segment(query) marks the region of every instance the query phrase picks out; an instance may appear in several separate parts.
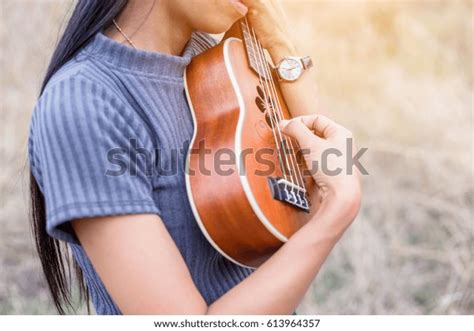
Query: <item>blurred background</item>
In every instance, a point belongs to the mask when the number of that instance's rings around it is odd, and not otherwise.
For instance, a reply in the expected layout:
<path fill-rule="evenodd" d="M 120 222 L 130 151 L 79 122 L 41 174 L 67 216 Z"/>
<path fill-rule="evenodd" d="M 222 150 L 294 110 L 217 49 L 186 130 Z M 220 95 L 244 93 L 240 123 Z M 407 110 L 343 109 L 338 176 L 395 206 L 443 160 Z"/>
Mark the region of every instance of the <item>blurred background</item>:
<path fill-rule="evenodd" d="M 465 314 L 474 312 L 473 213 L 473 89 L 474 77 L 473 54 L 473 3 L 469 1 L 312 1 L 286 0 L 284 4 L 301 54 L 311 54 L 315 60 L 321 101 L 335 119 L 355 132 L 359 147 L 369 148 L 362 160 L 370 175 L 365 177 L 363 205 L 360 215 L 330 256 L 298 310 L 299 314 Z M 0 0 L 0 124 L 0 314 L 55 314 L 34 250 L 27 216 L 28 198 L 26 149 L 29 121 L 51 53 L 74 2 L 63 0 L 46 1 Z"/>

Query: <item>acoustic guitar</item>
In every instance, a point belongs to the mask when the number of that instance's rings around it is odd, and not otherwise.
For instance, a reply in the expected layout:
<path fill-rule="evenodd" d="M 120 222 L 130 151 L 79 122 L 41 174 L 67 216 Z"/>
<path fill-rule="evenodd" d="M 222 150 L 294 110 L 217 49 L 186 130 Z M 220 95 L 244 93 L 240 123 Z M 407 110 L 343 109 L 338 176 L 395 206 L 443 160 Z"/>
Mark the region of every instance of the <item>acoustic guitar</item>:
<path fill-rule="evenodd" d="M 225 257 L 238 265 L 254 268 L 258 267 L 274 253 L 297 231 L 307 222 L 317 210 L 319 197 L 316 185 L 310 175 L 306 173 L 298 157 L 298 144 L 282 134 L 278 124 L 281 120 L 290 116 L 280 91 L 278 81 L 266 54 L 247 19 L 243 18 L 235 24 L 218 45 L 193 58 L 185 73 L 185 88 L 194 123 L 194 132 L 186 160 L 186 182 L 188 197 L 195 217 L 204 235 L 213 247 Z"/>

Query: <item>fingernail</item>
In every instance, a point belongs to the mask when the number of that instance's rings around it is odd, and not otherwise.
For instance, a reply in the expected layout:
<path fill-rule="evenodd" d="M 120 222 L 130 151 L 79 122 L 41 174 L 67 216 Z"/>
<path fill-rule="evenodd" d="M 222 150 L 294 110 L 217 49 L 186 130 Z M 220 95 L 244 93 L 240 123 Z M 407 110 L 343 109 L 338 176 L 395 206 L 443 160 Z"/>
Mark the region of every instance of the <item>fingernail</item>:
<path fill-rule="evenodd" d="M 234 7 L 241 15 L 245 16 L 247 14 L 248 10 L 248 9 L 244 4 L 239 1 L 241 0 L 230 0 L 230 1 Z"/>
<path fill-rule="evenodd" d="M 279 124 L 281 128 L 284 128 L 289 122 L 289 120 L 281 120 Z"/>

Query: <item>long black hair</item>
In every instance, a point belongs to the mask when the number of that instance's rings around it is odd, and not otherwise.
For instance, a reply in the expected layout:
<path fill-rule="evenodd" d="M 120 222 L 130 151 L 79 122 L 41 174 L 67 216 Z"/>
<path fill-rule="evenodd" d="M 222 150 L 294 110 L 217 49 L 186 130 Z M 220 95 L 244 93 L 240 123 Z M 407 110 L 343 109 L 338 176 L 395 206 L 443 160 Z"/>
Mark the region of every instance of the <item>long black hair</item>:
<path fill-rule="evenodd" d="M 60 314 L 64 314 L 68 308 L 74 308 L 72 302 L 72 288 L 70 255 L 66 245 L 48 235 L 46 229 L 46 218 L 44 197 L 34 177 L 30 171 L 31 215 L 31 224 L 37 249 L 41 262 L 44 274 L 48 284 L 54 304 Z M 49 80 L 63 65 L 74 57 L 91 39 L 96 33 L 103 30 L 112 24 L 112 20 L 120 14 L 129 0 L 78 0 L 55 50 L 47 70 L 41 89 L 42 94 Z M 80 268 L 74 260 L 72 266 L 78 282 L 80 300 L 84 300 L 88 305 L 89 297 L 86 285 Z"/>

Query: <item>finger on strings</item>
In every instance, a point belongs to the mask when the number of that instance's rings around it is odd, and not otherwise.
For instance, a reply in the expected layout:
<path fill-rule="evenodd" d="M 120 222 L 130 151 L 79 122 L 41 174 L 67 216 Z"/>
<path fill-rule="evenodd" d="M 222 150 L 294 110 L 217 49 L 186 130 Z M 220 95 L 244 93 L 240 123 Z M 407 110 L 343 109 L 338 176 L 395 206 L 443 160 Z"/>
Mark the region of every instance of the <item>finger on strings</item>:
<path fill-rule="evenodd" d="M 293 138 L 295 138 L 302 147 L 307 147 L 307 145 L 316 143 L 321 142 L 321 138 L 315 135 L 307 125 L 303 121 L 302 117 L 298 117 L 290 120 L 284 120 L 280 122 L 280 126 L 283 132 L 284 133 Z"/>
<path fill-rule="evenodd" d="M 326 139 L 338 135 L 344 128 L 329 118 L 323 115 L 307 115 L 305 116 L 301 116 L 302 122 L 308 129 L 312 130 L 320 137 Z"/>

